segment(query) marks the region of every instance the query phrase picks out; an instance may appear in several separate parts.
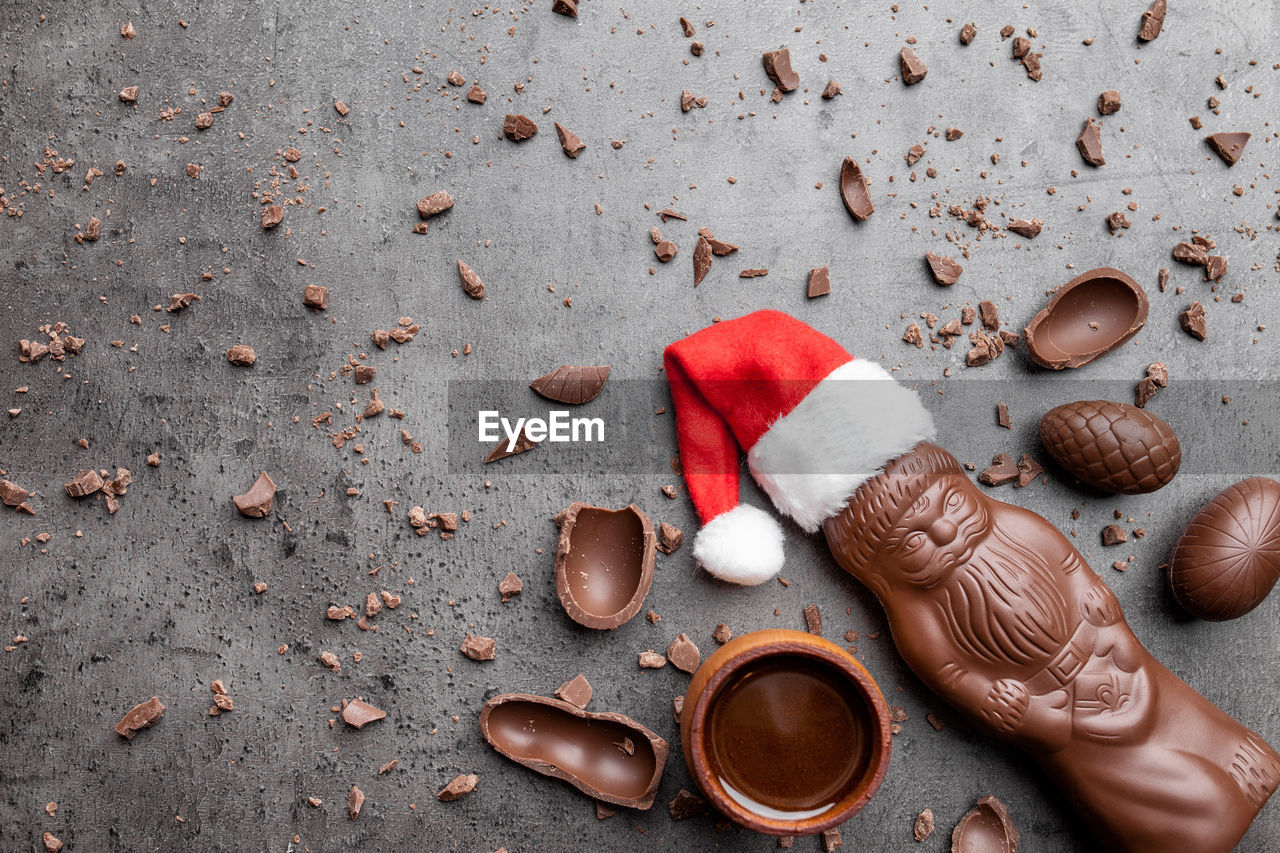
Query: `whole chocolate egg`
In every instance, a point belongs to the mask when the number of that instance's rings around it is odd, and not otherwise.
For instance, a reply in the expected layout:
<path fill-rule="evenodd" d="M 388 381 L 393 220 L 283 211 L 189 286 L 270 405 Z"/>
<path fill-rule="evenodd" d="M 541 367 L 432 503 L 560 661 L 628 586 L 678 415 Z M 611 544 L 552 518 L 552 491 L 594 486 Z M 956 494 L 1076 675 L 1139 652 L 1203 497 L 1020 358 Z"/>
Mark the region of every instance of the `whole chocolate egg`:
<path fill-rule="evenodd" d="M 1222 621 L 1239 617 L 1257 607 L 1268 594 L 1280 576 L 1280 483 L 1267 478 L 1253 477 L 1229 486 L 1212 499 L 1193 519 L 1179 540 L 1170 563 L 1169 578 L 1175 598 L 1189 612 L 1208 621 Z"/>
<path fill-rule="evenodd" d="M 1144 410 L 1128 404 L 1105 401 L 1079 401 L 1062 405 L 1050 410 L 1039 421 L 1039 435 L 1047 451 L 1066 470 L 1081 480 L 1107 492 L 1123 494 L 1138 494 L 1156 491 L 1170 482 L 1179 470 L 1181 455 L 1179 442 L 1168 424 Z"/>

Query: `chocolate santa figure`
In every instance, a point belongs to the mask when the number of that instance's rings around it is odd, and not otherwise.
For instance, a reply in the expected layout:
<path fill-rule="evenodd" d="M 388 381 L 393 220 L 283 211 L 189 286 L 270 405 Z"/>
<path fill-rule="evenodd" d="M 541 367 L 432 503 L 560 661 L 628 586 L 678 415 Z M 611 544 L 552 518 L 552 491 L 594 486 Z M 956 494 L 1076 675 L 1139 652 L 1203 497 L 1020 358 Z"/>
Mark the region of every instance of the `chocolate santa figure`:
<path fill-rule="evenodd" d="M 885 609 L 897 649 L 920 679 L 986 731 L 1027 751 L 1056 781 L 1108 849 L 1131 851 L 1228 851 L 1234 847 L 1280 781 L 1280 757 L 1262 738 L 1221 711 L 1152 657 L 1127 626 L 1115 595 L 1056 528 L 1035 513 L 991 499 L 975 485 L 950 453 L 928 442 L 933 422 L 915 394 L 893 381 L 879 365 L 854 359 L 836 342 L 786 314 L 766 310 L 712 326 L 666 348 L 665 366 L 675 405 L 680 454 L 689 492 L 703 522 L 693 552 L 705 568 L 728 581 L 759 584 L 782 567 L 782 531 L 772 516 L 737 501 L 739 451 L 745 448 L 750 471 L 778 509 L 811 533 L 821 528 L 838 563 L 873 590 Z"/>

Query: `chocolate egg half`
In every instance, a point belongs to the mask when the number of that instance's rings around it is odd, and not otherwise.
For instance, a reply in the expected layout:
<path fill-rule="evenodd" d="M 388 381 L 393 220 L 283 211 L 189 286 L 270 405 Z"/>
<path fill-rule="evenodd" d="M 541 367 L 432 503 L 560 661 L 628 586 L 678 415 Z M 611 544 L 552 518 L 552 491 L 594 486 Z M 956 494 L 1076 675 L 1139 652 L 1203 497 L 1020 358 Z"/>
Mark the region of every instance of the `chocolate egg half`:
<path fill-rule="evenodd" d="M 616 629 L 638 613 L 651 585 L 657 541 L 651 521 L 646 514 L 633 504 L 617 511 L 575 502 L 555 518 L 561 529 L 555 559 L 555 583 L 558 596 L 565 611 L 576 622 L 590 628 Z"/>
<path fill-rule="evenodd" d="M 1033 360 L 1043 367 L 1055 370 L 1079 367 L 1110 353 L 1134 336 L 1145 324 L 1149 308 L 1148 297 L 1132 277 L 1115 268 L 1098 268 L 1084 273 L 1062 286 L 1025 329 L 1026 347 Z"/>
<path fill-rule="evenodd" d="M 1053 408 L 1040 419 L 1039 435 L 1047 451 L 1065 469 L 1079 479 L 1107 492 L 1123 494 L 1138 494 L 1156 491 L 1170 482 L 1179 470 L 1181 455 L 1179 442 L 1168 424 L 1144 410 L 1128 404 L 1105 401 L 1078 401 Z"/>
<path fill-rule="evenodd" d="M 1222 621 L 1242 616 L 1258 606 L 1269 593 L 1280 576 L 1280 482 L 1255 476 L 1229 486 L 1212 499 L 1191 521 L 1177 544 L 1169 567 L 1169 578 L 1175 598 L 1188 612 L 1208 621 Z"/>

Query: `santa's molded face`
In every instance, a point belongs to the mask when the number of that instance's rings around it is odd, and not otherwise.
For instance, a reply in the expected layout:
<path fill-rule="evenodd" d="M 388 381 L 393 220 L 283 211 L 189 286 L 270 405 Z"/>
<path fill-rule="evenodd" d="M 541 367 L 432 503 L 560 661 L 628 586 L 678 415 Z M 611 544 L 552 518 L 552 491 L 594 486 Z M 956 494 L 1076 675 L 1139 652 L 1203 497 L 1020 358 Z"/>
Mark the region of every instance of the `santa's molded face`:
<path fill-rule="evenodd" d="M 918 587 L 930 587 L 946 579 L 958 567 L 966 563 L 991 526 L 985 505 L 986 499 L 965 475 L 951 474 L 940 477 L 926 489 L 904 513 L 885 537 L 876 560 L 880 573 L 892 586 L 902 584 Z"/>

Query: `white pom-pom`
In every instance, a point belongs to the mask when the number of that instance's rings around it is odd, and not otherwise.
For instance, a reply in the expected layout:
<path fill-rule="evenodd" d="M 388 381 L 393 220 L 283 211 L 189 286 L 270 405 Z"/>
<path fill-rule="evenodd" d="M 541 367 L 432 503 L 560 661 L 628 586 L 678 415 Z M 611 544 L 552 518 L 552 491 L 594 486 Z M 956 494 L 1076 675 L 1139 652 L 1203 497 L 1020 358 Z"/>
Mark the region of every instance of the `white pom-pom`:
<path fill-rule="evenodd" d="M 784 562 L 783 545 L 784 534 L 777 520 L 770 514 L 750 505 L 742 504 L 714 518 L 698 532 L 694 546 L 694 555 L 703 568 L 721 580 L 743 585 L 759 585 L 779 572 Z"/>

